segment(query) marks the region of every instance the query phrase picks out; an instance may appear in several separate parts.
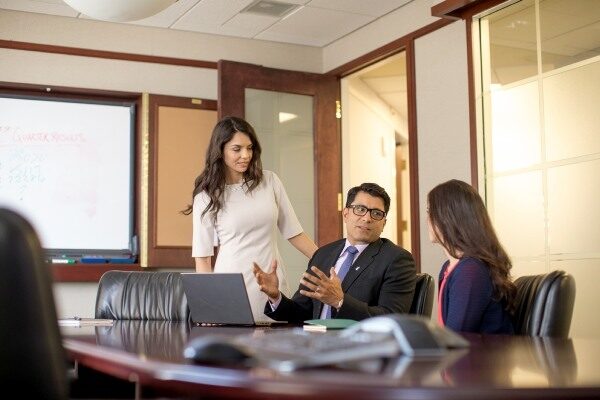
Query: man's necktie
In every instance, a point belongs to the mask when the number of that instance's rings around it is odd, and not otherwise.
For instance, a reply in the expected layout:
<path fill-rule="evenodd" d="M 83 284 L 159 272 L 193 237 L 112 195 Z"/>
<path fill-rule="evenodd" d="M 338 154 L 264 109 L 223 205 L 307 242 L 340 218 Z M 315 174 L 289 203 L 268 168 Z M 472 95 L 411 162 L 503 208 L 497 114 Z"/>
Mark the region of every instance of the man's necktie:
<path fill-rule="evenodd" d="M 341 282 L 348 272 L 351 266 L 358 251 L 355 246 L 349 246 L 346 250 L 347 254 L 345 259 L 340 268 L 337 274 Z M 326 305 L 323 307 L 327 307 L 327 318 L 331 318 L 331 306 Z"/>
<path fill-rule="evenodd" d="M 348 272 L 354 260 L 355 256 L 358 252 L 358 251 L 355 246 L 350 246 L 346 249 L 347 253 L 347 254 L 346 258 L 342 264 L 337 274 L 341 282 L 344 278 Z"/>

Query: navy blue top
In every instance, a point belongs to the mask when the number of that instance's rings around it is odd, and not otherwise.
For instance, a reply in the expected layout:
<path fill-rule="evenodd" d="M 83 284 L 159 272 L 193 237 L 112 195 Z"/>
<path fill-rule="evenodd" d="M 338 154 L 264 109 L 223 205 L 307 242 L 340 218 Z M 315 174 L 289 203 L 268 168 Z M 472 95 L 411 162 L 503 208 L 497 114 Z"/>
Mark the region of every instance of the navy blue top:
<path fill-rule="evenodd" d="M 460 260 L 454 269 L 447 278 L 441 300 L 442 316 L 446 326 L 455 331 L 469 332 L 513 334 L 514 330 L 510 314 L 505 309 L 503 304 L 492 299 L 493 293 L 493 287 L 488 267 L 485 263 L 478 259 L 467 257 Z M 442 267 L 439 277 L 440 285 L 445 271 L 448 267 L 450 261 L 446 261 Z"/>

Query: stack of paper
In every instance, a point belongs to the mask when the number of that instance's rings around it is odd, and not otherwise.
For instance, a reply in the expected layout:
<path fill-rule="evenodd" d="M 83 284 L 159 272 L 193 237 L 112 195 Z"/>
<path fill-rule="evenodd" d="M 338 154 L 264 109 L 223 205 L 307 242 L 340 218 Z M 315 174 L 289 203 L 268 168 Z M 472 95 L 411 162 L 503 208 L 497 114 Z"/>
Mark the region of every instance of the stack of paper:
<path fill-rule="evenodd" d="M 77 326 L 75 327 L 84 326 L 112 326 L 114 321 L 110 319 L 83 318 L 79 317 L 74 317 L 70 318 L 58 319 L 59 326 Z"/>

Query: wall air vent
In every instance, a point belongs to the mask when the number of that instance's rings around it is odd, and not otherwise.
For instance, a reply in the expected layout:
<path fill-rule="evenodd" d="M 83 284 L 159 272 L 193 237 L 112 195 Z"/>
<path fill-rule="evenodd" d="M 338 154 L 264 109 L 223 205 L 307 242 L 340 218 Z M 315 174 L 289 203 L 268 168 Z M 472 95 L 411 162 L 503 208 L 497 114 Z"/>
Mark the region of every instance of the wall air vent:
<path fill-rule="evenodd" d="M 290 4 L 282 2 L 266 0 L 260 0 L 255 2 L 254 2 L 244 9 L 241 13 L 251 13 L 266 16 L 280 18 L 286 15 L 299 6 L 296 4 Z"/>

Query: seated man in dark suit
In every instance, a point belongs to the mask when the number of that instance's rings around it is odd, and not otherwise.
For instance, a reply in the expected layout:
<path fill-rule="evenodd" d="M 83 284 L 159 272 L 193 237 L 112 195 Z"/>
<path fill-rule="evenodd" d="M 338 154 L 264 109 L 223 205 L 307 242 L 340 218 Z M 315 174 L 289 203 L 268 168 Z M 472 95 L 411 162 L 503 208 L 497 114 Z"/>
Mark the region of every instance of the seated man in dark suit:
<path fill-rule="evenodd" d="M 318 249 L 308 263 L 308 267 L 300 282 L 299 289 L 290 300 L 278 290 L 277 263 L 273 262 L 269 272 L 264 271 L 254 263 L 254 274 L 260 289 L 270 297 L 265 306 L 265 314 L 273 319 L 300 322 L 310 319 L 325 318 L 344 318 L 358 320 L 389 313 L 408 313 L 414 295 L 416 274 L 415 265 L 412 254 L 388 240 L 379 237 L 386 223 L 386 215 L 390 206 L 390 198 L 383 188 L 373 183 L 364 183 L 349 190 L 343 216 L 347 231 L 347 237 L 324 246 Z"/>

